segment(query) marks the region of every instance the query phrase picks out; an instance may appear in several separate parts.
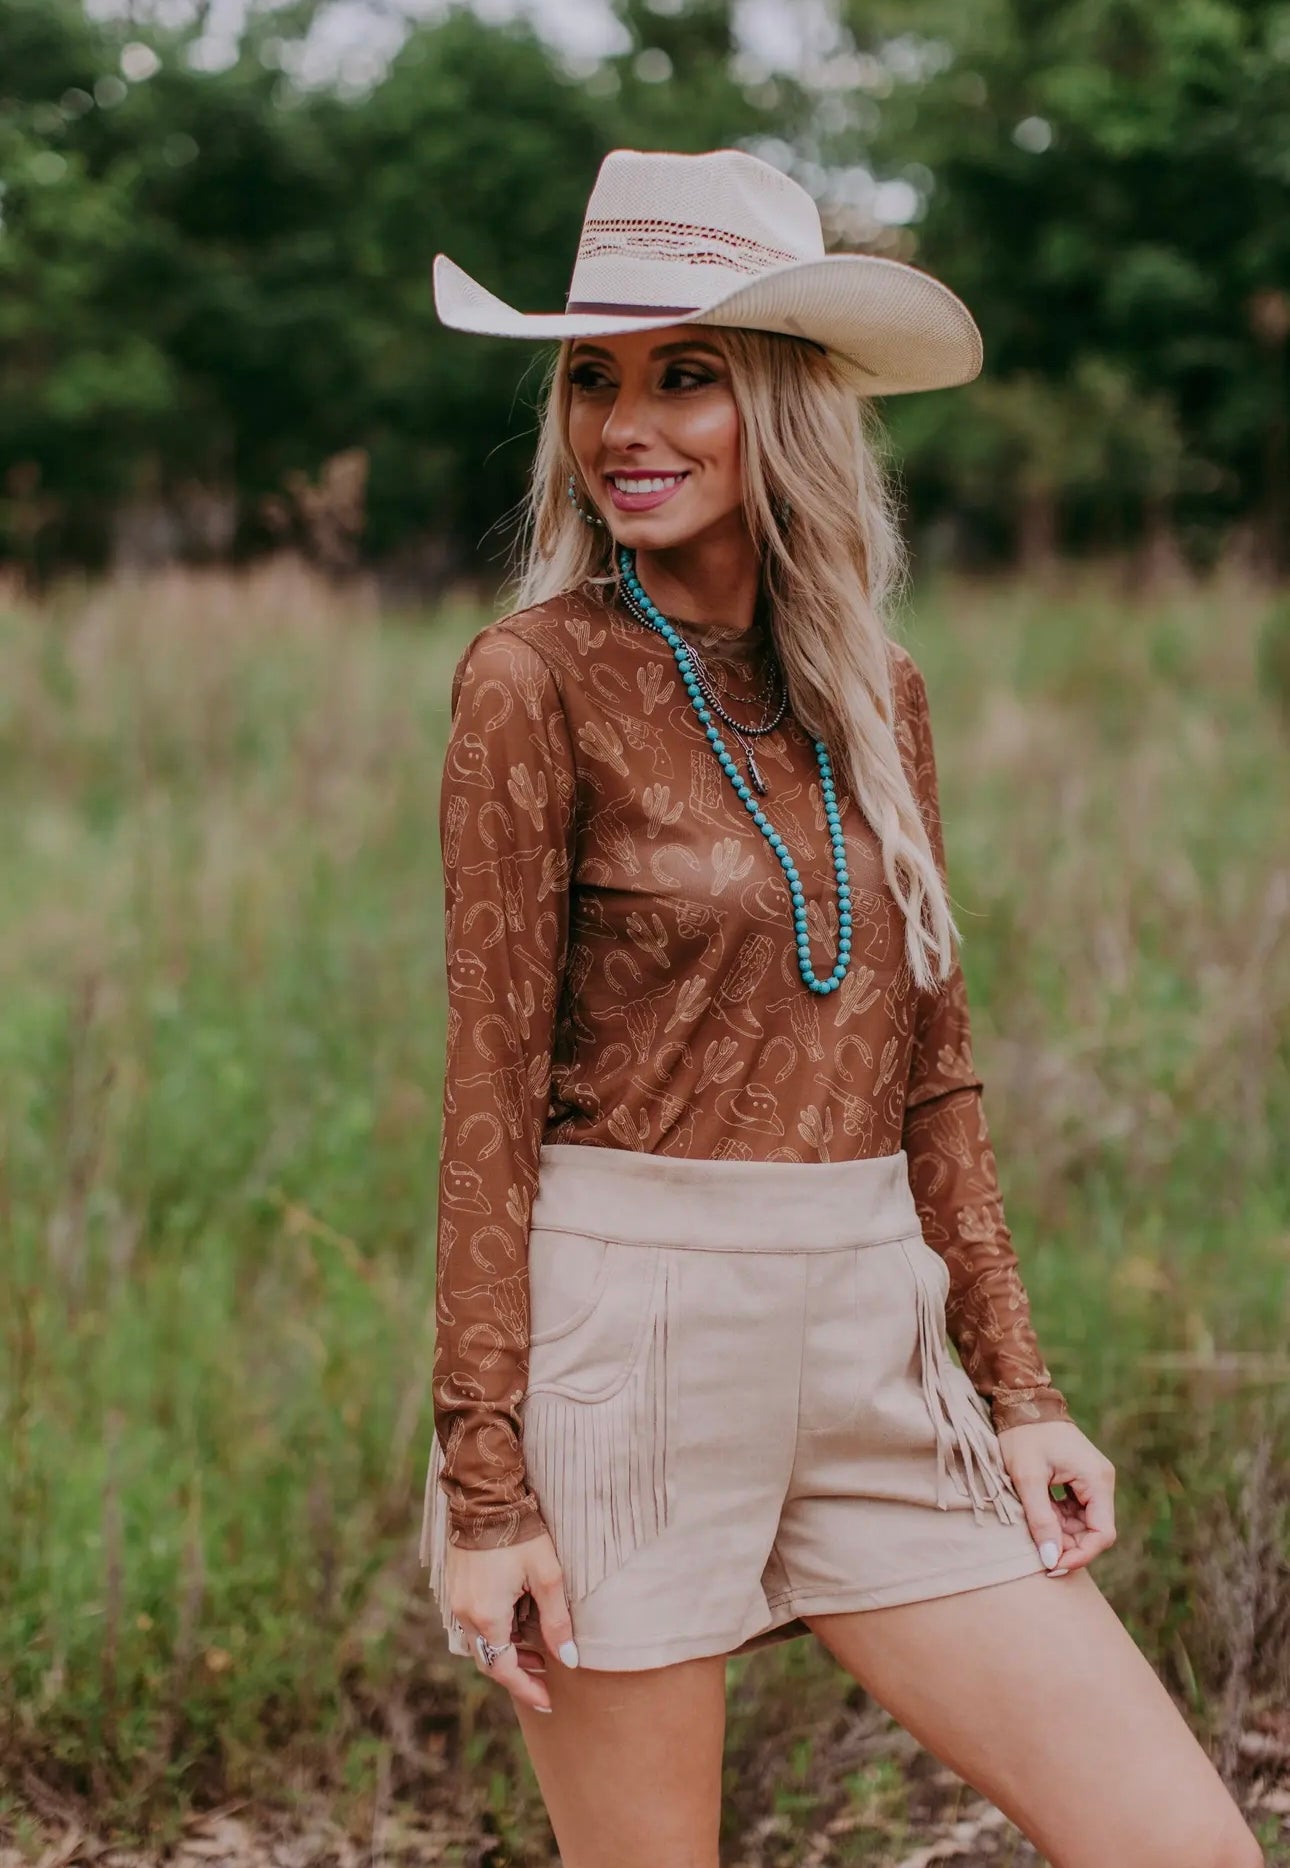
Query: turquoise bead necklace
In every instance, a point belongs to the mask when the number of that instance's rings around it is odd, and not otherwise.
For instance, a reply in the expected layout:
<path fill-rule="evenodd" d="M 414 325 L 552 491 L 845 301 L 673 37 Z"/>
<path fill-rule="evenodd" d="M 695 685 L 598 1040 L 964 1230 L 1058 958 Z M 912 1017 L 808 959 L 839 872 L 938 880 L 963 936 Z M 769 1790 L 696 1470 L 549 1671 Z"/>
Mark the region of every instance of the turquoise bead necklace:
<path fill-rule="evenodd" d="M 848 968 L 851 952 L 851 901 L 843 835 L 830 759 L 824 740 L 813 740 L 832 851 L 839 919 L 838 958 L 828 978 L 817 978 L 811 964 L 805 899 L 798 871 L 784 842 L 766 816 L 715 726 L 692 662 L 690 649 L 674 625 L 659 611 L 646 594 L 635 572 L 635 552 L 621 545 L 617 550 L 617 566 L 634 615 L 665 638 L 672 650 L 682 680 L 716 758 L 778 860 L 787 879 L 792 905 L 799 970 L 806 988 L 822 996 L 837 990 Z"/>

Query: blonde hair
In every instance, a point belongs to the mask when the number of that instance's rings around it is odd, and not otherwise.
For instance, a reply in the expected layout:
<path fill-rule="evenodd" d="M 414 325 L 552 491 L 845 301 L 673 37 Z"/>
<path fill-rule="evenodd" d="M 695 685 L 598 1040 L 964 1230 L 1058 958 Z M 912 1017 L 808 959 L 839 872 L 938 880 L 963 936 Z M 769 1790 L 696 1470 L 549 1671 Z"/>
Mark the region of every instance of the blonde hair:
<path fill-rule="evenodd" d="M 870 432 L 870 411 L 820 348 L 798 338 L 757 330 L 705 326 L 727 355 L 740 421 L 745 524 L 759 550 L 774 640 L 795 717 L 808 734 L 823 738 L 880 841 L 885 879 L 905 917 L 907 961 L 919 989 L 931 990 L 950 973 L 958 931 L 922 816 L 897 747 L 885 612 L 904 581 L 905 559 L 891 497 Z M 568 438 L 570 340 L 561 343 L 544 385 L 538 440 L 515 548 L 515 609 L 527 608 L 572 587 L 590 584 L 619 587 L 611 530 L 587 525 L 569 502 L 566 482 L 575 465 Z"/>

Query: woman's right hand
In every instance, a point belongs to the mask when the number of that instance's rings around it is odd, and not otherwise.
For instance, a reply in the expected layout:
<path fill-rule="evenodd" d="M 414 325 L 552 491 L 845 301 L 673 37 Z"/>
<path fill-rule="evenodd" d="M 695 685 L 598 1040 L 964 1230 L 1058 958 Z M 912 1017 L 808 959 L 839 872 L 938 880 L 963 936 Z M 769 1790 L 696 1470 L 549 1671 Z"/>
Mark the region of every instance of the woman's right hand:
<path fill-rule="evenodd" d="M 570 1667 L 578 1665 L 570 1611 L 564 1589 L 562 1571 L 551 1536 L 545 1531 L 518 1544 L 471 1551 L 449 1543 L 445 1559 L 445 1592 L 451 1614 L 474 1649 L 475 1635 L 482 1634 L 491 1646 L 501 1646 L 516 1637 L 516 1603 L 526 1591 L 536 1604 L 543 1645 Z M 518 1702 L 550 1713 L 550 1695 L 542 1682 L 546 1661 L 539 1649 L 518 1643 L 499 1656 L 491 1668 L 486 1668 L 475 1650 L 475 1665 L 484 1676 L 503 1685 Z"/>

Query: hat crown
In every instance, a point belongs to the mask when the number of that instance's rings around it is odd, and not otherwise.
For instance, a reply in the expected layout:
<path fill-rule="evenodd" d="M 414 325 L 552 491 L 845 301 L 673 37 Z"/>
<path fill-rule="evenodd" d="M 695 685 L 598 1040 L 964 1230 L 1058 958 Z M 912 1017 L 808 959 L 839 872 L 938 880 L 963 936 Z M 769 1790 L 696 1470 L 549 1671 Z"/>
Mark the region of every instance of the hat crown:
<path fill-rule="evenodd" d="M 563 340 L 662 329 L 677 323 L 769 332 L 806 340 L 831 355 L 843 380 L 867 397 L 966 383 L 981 370 L 981 337 L 967 307 L 947 287 L 919 268 L 874 254 L 826 252 L 819 211 L 808 191 L 779 169 L 742 150 L 720 149 L 695 154 L 617 149 L 603 157 L 588 202 L 564 310 L 524 312 L 490 291 L 442 252 L 434 257 L 435 308 L 448 327 L 505 337 Z"/>
<path fill-rule="evenodd" d="M 603 158 L 588 204 L 574 265 L 566 310 L 574 311 L 626 306 L 674 311 L 695 310 L 717 293 L 776 267 L 825 256 L 819 211 L 809 193 L 790 177 L 744 150 L 720 149 L 695 155 L 618 149 Z"/>

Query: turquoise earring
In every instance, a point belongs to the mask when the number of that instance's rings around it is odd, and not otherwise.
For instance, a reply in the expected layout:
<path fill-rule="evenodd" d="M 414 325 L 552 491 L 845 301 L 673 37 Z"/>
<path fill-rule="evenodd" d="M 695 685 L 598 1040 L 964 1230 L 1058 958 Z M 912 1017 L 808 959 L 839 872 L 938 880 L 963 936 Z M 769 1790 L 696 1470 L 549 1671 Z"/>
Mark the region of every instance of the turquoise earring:
<path fill-rule="evenodd" d="M 589 525 L 603 527 L 604 522 L 598 513 L 590 512 L 583 507 L 578 497 L 575 475 L 570 471 L 567 484 L 567 491 L 570 502 L 583 520 Z"/>

